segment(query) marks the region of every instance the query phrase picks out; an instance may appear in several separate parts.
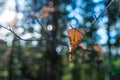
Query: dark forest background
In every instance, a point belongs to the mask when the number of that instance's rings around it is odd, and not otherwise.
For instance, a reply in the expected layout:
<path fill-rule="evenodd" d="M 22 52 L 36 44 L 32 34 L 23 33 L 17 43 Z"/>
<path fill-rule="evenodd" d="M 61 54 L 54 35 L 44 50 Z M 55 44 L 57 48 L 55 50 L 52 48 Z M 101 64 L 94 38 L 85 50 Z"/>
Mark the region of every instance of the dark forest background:
<path fill-rule="evenodd" d="M 68 56 L 68 49 L 69 41 L 67 31 L 70 27 L 70 24 L 75 28 L 83 30 L 91 24 L 94 19 L 94 15 L 98 16 L 105 8 L 111 0 L 0 0 L 0 24 L 7 27 L 9 26 L 15 33 L 22 38 L 19 38 L 10 32 L 0 26 L 0 80 L 120 80 L 120 0 L 115 0 L 111 5 L 101 16 L 94 25 L 89 28 L 88 29 L 82 41 L 82 47 L 80 46 L 77 47 L 73 54 L 73 61 L 69 63 Z M 3 14 L 7 10 L 15 13 L 13 18 L 11 20 L 10 12 L 6 13 L 5 18 L 2 18 Z M 84 47 L 88 49 L 86 51 Z"/>

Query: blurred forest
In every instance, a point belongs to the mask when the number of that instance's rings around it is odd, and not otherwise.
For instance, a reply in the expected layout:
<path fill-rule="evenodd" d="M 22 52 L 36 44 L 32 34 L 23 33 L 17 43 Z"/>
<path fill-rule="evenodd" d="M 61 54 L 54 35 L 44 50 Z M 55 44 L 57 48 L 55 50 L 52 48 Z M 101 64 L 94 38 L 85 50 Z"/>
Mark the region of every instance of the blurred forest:
<path fill-rule="evenodd" d="M 10 31 L 0 26 L 0 80 L 120 80 L 120 0 L 114 0 L 110 6 L 100 17 L 93 26 L 89 26 L 94 19 L 94 15 L 97 17 L 106 7 L 111 0 L 0 0 L 0 25 L 6 27 L 12 31 Z M 72 62 L 69 62 L 68 57 L 69 49 L 68 45 L 70 44 L 69 39 L 67 34 L 67 30 L 70 29 L 70 23 L 74 28 L 83 30 L 89 27 L 86 32 L 82 40 L 80 45 L 76 48 L 73 54 L 73 58 Z M 13 31 L 14 33 L 10 32 Z"/>

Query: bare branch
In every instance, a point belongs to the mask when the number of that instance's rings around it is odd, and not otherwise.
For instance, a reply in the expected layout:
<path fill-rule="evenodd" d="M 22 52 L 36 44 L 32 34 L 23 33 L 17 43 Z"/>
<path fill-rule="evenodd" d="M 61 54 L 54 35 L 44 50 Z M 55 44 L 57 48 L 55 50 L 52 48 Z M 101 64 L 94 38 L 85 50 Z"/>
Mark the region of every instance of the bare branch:
<path fill-rule="evenodd" d="M 36 16 L 35 18 L 39 24 L 42 28 L 43 30 L 43 25 Z"/>
<path fill-rule="evenodd" d="M 70 27 L 73 29 L 72 25 L 70 23 Z"/>
<path fill-rule="evenodd" d="M 22 38 L 14 32 L 11 28 L 5 27 L 1 25 L 0 26 L 0 27 L 4 28 L 13 33 L 18 39 L 26 41 L 39 41 L 41 39 L 24 39 Z"/>
<path fill-rule="evenodd" d="M 49 40 L 49 39 L 45 37 L 42 39 L 35 39 L 37 38 L 33 39 L 24 39 L 22 38 L 18 35 L 9 27 L 5 27 L 1 25 L 0 26 L 1 27 L 9 31 L 14 34 L 15 37 L 18 37 L 16 38 L 24 41 L 38 41 L 45 40 Z M 59 44 L 63 45 L 68 47 L 68 44 L 66 42 L 59 39 L 55 39 L 57 40 L 53 40 L 55 41 Z M 42 24 L 41 25 L 43 28 Z M 40 23 L 39 22 L 39 24 L 40 24 Z"/>
<path fill-rule="evenodd" d="M 93 16 L 96 21 L 96 17 L 97 18 L 95 14 Z"/>
<path fill-rule="evenodd" d="M 94 18 L 95 18 L 92 22 L 90 26 L 86 28 L 85 29 L 84 31 L 86 32 L 90 27 L 94 25 L 94 24 L 101 16 L 110 6 L 113 2 L 115 0 L 111 0 L 110 2 L 104 10 L 100 13 L 98 17 L 97 18 L 94 14 Z"/>

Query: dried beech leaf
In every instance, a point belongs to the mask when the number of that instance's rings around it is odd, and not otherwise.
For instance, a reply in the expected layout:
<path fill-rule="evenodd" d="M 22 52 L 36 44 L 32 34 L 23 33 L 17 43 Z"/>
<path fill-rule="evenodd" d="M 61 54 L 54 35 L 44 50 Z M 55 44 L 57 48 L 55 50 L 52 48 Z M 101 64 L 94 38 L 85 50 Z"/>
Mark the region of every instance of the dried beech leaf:
<path fill-rule="evenodd" d="M 101 46 L 97 45 L 94 45 L 93 48 L 94 50 L 102 54 L 103 54 L 103 50 Z"/>
<path fill-rule="evenodd" d="M 80 41 L 83 37 L 84 33 L 84 31 L 76 29 L 70 29 L 66 32 L 68 32 L 68 36 L 70 40 L 70 44 L 69 53 L 69 61 L 72 61 L 72 54 L 78 45 Z"/>

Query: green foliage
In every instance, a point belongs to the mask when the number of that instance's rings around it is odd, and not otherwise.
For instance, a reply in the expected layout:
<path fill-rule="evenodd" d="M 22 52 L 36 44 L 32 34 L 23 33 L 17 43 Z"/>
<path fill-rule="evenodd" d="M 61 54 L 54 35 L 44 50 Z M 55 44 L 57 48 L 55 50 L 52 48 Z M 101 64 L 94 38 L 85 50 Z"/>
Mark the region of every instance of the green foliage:
<path fill-rule="evenodd" d="M 113 76 L 118 75 L 120 75 L 120 57 L 119 56 L 114 60 L 112 62 L 112 68 L 113 66 L 112 70 L 112 74 Z"/>

